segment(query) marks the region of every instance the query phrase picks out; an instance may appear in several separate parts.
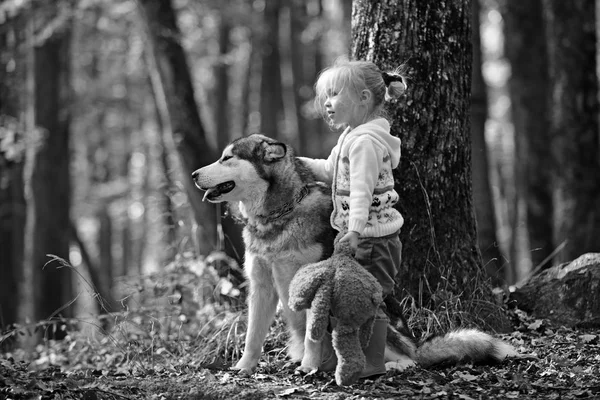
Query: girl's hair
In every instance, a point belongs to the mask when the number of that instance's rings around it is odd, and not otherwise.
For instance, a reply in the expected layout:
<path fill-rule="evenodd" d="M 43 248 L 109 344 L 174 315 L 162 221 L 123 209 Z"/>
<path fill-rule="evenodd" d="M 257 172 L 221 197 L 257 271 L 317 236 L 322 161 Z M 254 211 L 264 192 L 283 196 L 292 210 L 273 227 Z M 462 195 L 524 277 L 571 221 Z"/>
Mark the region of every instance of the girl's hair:
<path fill-rule="evenodd" d="M 400 98 L 407 89 L 406 79 L 401 73 L 401 67 L 393 71 L 383 72 L 371 61 L 350 61 L 343 59 L 338 59 L 332 66 L 325 69 L 320 73 L 315 86 L 315 108 L 323 117 L 327 115 L 324 104 L 329 94 L 334 90 L 343 91 L 349 91 L 349 98 L 358 101 L 360 95 L 363 90 L 370 90 L 373 101 L 373 107 L 369 115 L 373 117 L 383 115 L 383 101 Z"/>

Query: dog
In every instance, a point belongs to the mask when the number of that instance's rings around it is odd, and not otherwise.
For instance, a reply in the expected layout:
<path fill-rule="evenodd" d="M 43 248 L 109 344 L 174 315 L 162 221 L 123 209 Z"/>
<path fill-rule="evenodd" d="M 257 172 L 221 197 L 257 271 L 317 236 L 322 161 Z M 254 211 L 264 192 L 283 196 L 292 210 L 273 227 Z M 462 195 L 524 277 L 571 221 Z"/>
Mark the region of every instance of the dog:
<path fill-rule="evenodd" d="M 322 353 L 331 347 L 330 336 L 323 341 L 311 341 L 305 333 L 308 309 L 296 313 L 288 307 L 290 281 L 303 265 L 323 260 L 331 256 L 336 231 L 331 227 L 330 218 L 333 208 L 330 187 L 319 182 L 288 145 L 260 134 L 253 134 L 235 140 L 225 147 L 218 161 L 193 172 L 192 177 L 197 187 L 205 192 L 203 200 L 215 203 L 227 202 L 233 215 L 243 223 L 243 238 L 245 246 L 244 269 L 249 282 L 248 305 L 248 324 L 243 355 L 232 369 L 248 375 L 253 373 L 260 359 L 263 344 L 279 303 L 285 317 L 290 339 L 288 353 L 292 360 L 301 361 L 298 371 L 307 373 L 322 368 Z M 438 364 L 457 363 L 466 360 L 477 362 L 498 362 L 517 353 L 510 345 L 478 330 L 472 329 L 457 330 L 418 344 L 401 316 L 388 326 L 385 356 L 389 368 L 403 369 L 416 364 L 426 367 Z"/>

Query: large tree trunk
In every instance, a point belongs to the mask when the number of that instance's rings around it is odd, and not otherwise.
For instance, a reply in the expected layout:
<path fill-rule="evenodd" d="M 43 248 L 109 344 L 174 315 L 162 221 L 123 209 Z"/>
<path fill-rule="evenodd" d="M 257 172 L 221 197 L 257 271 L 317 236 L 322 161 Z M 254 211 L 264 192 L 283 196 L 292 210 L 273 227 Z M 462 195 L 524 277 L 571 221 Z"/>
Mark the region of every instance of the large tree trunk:
<path fill-rule="evenodd" d="M 398 0 L 376 1 L 361 0 L 354 2 L 352 34 L 353 40 L 352 54 L 354 58 L 372 60 L 384 70 L 392 69 L 408 60 L 409 74 L 408 102 L 403 106 L 393 104 L 389 107 L 393 134 L 402 138 L 403 156 L 396 174 L 396 189 L 400 195 L 399 209 L 406 219 L 400 236 L 404 245 L 402 266 L 398 276 L 398 286 L 423 302 L 419 305 L 439 307 L 454 296 L 462 296 L 464 308 L 476 305 L 480 300 L 493 301 L 491 287 L 486 280 L 477 243 L 476 225 L 472 200 L 469 104 L 470 100 L 471 56 L 470 1 L 425 2 L 420 0 Z M 505 327 L 505 319 L 497 312 L 498 320 L 490 316 L 485 322 L 494 327 Z"/>
<path fill-rule="evenodd" d="M 596 50 L 595 1 L 578 1 L 544 0 L 550 82 L 550 132 L 553 163 L 552 189 L 553 209 L 552 213 L 554 242 L 555 247 L 565 242 L 564 249 L 556 255 L 555 264 L 572 260 L 585 253 L 598 251 L 600 247 L 600 164 L 597 157 L 600 152 L 598 117 L 598 83 L 596 65 Z"/>
<path fill-rule="evenodd" d="M 29 131 L 33 135 L 27 151 L 25 170 L 25 190 L 27 205 L 27 212 L 25 228 L 25 252 L 23 268 L 31 279 L 23 284 L 32 286 L 29 293 L 34 300 L 32 312 L 20 317 L 36 320 L 50 317 L 73 299 L 72 272 L 67 268 L 59 268 L 55 262 L 43 268 L 49 260 L 49 253 L 68 260 L 70 236 L 70 175 L 69 171 L 70 153 L 69 139 L 70 135 L 70 115 L 68 105 L 70 98 L 70 38 L 71 28 L 68 22 L 52 30 L 52 35 L 42 43 L 35 43 L 33 61 L 34 70 L 33 85 L 34 109 L 30 116 L 37 128 Z M 63 316 L 73 316 L 72 308 L 65 308 L 59 312 Z M 55 336 L 53 330 L 47 330 L 50 336 L 61 337 L 62 332 L 56 332 Z"/>
<path fill-rule="evenodd" d="M 473 199 L 477 224 L 478 242 L 485 269 L 495 285 L 500 285 L 505 282 L 504 270 L 505 260 L 501 253 L 496 233 L 497 227 L 490 180 L 490 168 L 488 158 L 488 151 L 485 138 L 485 125 L 488 113 L 487 88 L 483 78 L 482 69 L 482 56 L 480 32 L 480 7 L 479 0 L 472 0 L 472 34 L 473 54 L 471 117 L 472 174 L 473 194 Z"/>
<path fill-rule="evenodd" d="M 506 55 L 511 64 L 511 75 L 509 81 L 509 86 L 511 101 L 511 112 L 515 133 L 516 167 L 515 171 L 518 195 L 525 198 L 527 227 L 533 267 L 539 266 L 548 259 L 554 248 L 552 233 L 552 201 L 550 187 L 550 173 L 551 169 L 548 115 L 548 62 L 541 0 L 522 1 L 518 0 L 507 0 L 503 11 L 505 26 Z"/>

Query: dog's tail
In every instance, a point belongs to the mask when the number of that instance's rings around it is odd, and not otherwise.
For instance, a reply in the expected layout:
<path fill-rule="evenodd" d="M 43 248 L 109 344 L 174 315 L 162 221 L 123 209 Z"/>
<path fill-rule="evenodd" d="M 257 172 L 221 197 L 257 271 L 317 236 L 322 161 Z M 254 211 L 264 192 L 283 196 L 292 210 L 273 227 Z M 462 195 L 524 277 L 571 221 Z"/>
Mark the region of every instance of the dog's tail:
<path fill-rule="evenodd" d="M 509 344 L 477 329 L 457 329 L 442 335 L 433 336 L 417 344 L 413 336 L 404 329 L 398 329 L 389 325 L 388 329 L 386 353 L 386 361 L 391 362 L 394 369 L 403 369 L 417 364 L 425 368 L 436 366 L 452 365 L 470 362 L 490 364 L 502 362 L 508 357 L 518 357 L 516 350 Z"/>
<path fill-rule="evenodd" d="M 509 344 L 488 334 L 476 329 L 459 329 L 447 333 L 444 335 L 431 337 L 420 344 L 417 349 L 416 354 L 416 362 L 423 367 L 428 367 L 436 365 L 456 364 L 468 362 L 481 363 L 498 363 L 503 361 L 508 357 L 514 357 L 518 355 L 515 349 Z"/>

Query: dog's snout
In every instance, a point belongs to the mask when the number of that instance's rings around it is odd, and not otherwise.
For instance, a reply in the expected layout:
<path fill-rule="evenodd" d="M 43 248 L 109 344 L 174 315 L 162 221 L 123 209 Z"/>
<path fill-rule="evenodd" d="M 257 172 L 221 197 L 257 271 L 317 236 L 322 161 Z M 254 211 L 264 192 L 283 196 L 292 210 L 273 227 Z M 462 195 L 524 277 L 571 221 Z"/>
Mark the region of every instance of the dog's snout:
<path fill-rule="evenodd" d="M 199 171 L 197 170 L 193 172 L 192 175 L 193 180 L 197 181 L 199 173 Z"/>

